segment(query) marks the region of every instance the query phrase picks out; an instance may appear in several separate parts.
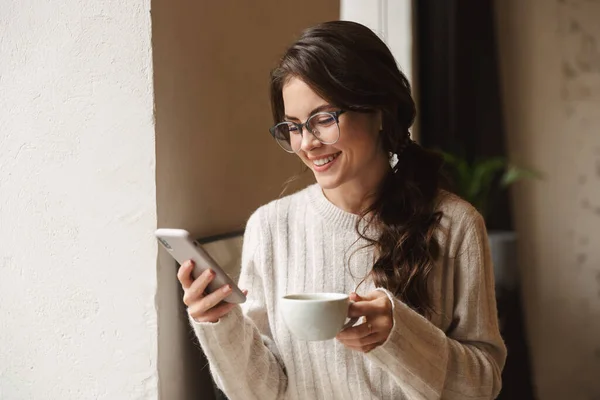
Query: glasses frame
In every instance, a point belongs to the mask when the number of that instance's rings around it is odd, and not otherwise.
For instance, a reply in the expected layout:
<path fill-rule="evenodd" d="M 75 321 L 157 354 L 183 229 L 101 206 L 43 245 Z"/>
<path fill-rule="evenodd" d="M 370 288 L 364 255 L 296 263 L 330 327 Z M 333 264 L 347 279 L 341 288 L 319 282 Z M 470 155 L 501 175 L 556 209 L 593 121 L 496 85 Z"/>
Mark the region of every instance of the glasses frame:
<path fill-rule="evenodd" d="M 303 123 L 298 123 L 291 121 L 285 121 L 278 123 L 269 129 L 272 136 L 280 147 L 285 151 L 291 154 L 295 153 L 300 149 L 296 150 L 292 148 L 288 149 L 283 146 L 276 136 L 276 131 L 278 126 L 284 125 L 294 125 L 299 131 L 301 136 L 303 136 L 304 130 L 303 128 L 306 127 L 307 131 L 311 133 L 321 143 L 327 145 L 335 144 L 339 139 L 341 133 L 339 125 L 339 116 L 348 110 L 339 110 L 337 111 L 324 111 L 318 112 L 312 115 Z M 325 142 L 318 136 L 314 133 L 310 126 L 310 121 L 315 117 L 319 115 L 324 115 L 324 114 L 332 116 L 334 118 L 338 128 L 338 134 L 336 140 L 331 142 Z M 291 148 L 291 142 L 290 145 Z"/>

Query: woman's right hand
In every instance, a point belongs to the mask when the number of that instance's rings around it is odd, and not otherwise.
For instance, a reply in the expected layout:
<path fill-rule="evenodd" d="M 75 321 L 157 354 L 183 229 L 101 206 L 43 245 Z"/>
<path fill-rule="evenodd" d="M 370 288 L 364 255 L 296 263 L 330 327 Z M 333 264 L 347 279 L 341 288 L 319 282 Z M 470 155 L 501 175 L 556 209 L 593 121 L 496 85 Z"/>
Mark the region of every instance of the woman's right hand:
<path fill-rule="evenodd" d="M 204 271 L 195 281 L 192 276 L 193 261 L 189 260 L 182 264 L 178 271 L 177 276 L 184 290 L 183 302 L 188 308 L 188 314 L 197 322 L 209 322 L 216 323 L 236 306 L 232 303 L 222 302 L 232 291 L 231 285 L 225 285 L 217 290 L 209 294 L 205 293 L 207 286 L 215 278 L 215 273 L 209 269 Z M 244 295 L 248 292 L 244 290 Z"/>

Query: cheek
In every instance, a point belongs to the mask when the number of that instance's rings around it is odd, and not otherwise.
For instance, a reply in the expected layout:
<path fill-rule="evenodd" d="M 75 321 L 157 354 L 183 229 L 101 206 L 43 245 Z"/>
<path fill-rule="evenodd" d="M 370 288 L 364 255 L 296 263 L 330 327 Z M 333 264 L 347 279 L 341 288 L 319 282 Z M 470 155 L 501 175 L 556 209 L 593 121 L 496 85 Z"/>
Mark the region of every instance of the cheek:
<path fill-rule="evenodd" d="M 379 144 L 379 127 L 371 114 L 359 114 L 354 116 L 353 121 L 349 121 L 348 125 L 344 127 L 339 143 L 353 152 L 360 153 L 371 153 Z"/>
<path fill-rule="evenodd" d="M 348 131 L 348 134 L 344 137 L 344 141 L 340 140 L 340 150 L 350 151 L 354 154 L 371 154 L 378 150 L 379 144 L 379 132 L 371 132 L 361 129 Z"/>

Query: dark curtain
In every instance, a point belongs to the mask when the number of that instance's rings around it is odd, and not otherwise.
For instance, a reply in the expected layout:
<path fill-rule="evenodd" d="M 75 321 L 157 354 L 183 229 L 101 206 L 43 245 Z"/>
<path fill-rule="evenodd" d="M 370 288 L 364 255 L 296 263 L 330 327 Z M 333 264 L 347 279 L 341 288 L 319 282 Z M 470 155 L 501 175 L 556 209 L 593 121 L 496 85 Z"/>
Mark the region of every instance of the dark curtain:
<path fill-rule="evenodd" d="M 499 67 L 496 42 L 493 0 L 420 0 L 414 2 L 417 30 L 419 131 L 421 143 L 426 147 L 464 154 L 470 161 L 478 157 L 506 155 L 504 126 L 500 92 Z M 499 399 L 533 399 L 528 353 L 522 320 L 521 304 L 518 290 L 506 294 L 501 290 L 497 293 L 499 314 L 503 324 L 502 333 L 509 352 L 507 363 L 503 372 L 503 389 Z M 501 193 L 486 221 L 489 230 L 512 230 L 511 215 L 507 193 Z"/>
<path fill-rule="evenodd" d="M 494 29 L 492 0 L 449 0 L 445 1 L 425 0 L 416 2 L 417 7 L 419 98 L 419 121 L 421 142 L 426 147 L 461 153 L 471 160 L 478 157 L 505 155 L 504 128 L 502 113 Z M 511 229 L 510 209 L 506 193 L 501 193 L 491 214 L 487 220 L 488 229 Z"/>

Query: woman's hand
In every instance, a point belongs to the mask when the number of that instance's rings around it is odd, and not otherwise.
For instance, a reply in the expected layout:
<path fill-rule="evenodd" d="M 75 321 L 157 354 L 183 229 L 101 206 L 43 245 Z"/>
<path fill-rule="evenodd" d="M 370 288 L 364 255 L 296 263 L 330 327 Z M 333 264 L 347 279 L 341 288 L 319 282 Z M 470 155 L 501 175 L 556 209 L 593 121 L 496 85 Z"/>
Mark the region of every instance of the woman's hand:
<path fill-rule="evenodd" d="M 210 269 L 203 272 L 198 278 L 194 280 L 191 275 L 193 268 L 193 261 L 190 260 L 182 264 L 178 271 L 177 276 L 184 290 L 183 301 L 188 308 L 188 313 L 196 322 L 218 322 L 219 319 L 227 314 L 236 305 L 231 303 L 221 302 L 231 293 L 232 289 L 230 285 L 226 285 L 209 294 L 204 294 L 208 285 L 215 277 L 215 273 Z M 246 290 L 243 294 L 247 294 Z"/>
<path fill-rule="evenodd" d="M 355 302 L 349 306 L 348 317 L 365 317 L 365 322 L 357 326 L 348 328 L 339 333 L 336 337 L 340 342 L 350 349 L 366 353 L 385 342 L 390 334 L 393 324 L 392 304 L 386 294 L 378 289 L 362 297 L 355 293 L 350 294 L 350 300 Z"/>

